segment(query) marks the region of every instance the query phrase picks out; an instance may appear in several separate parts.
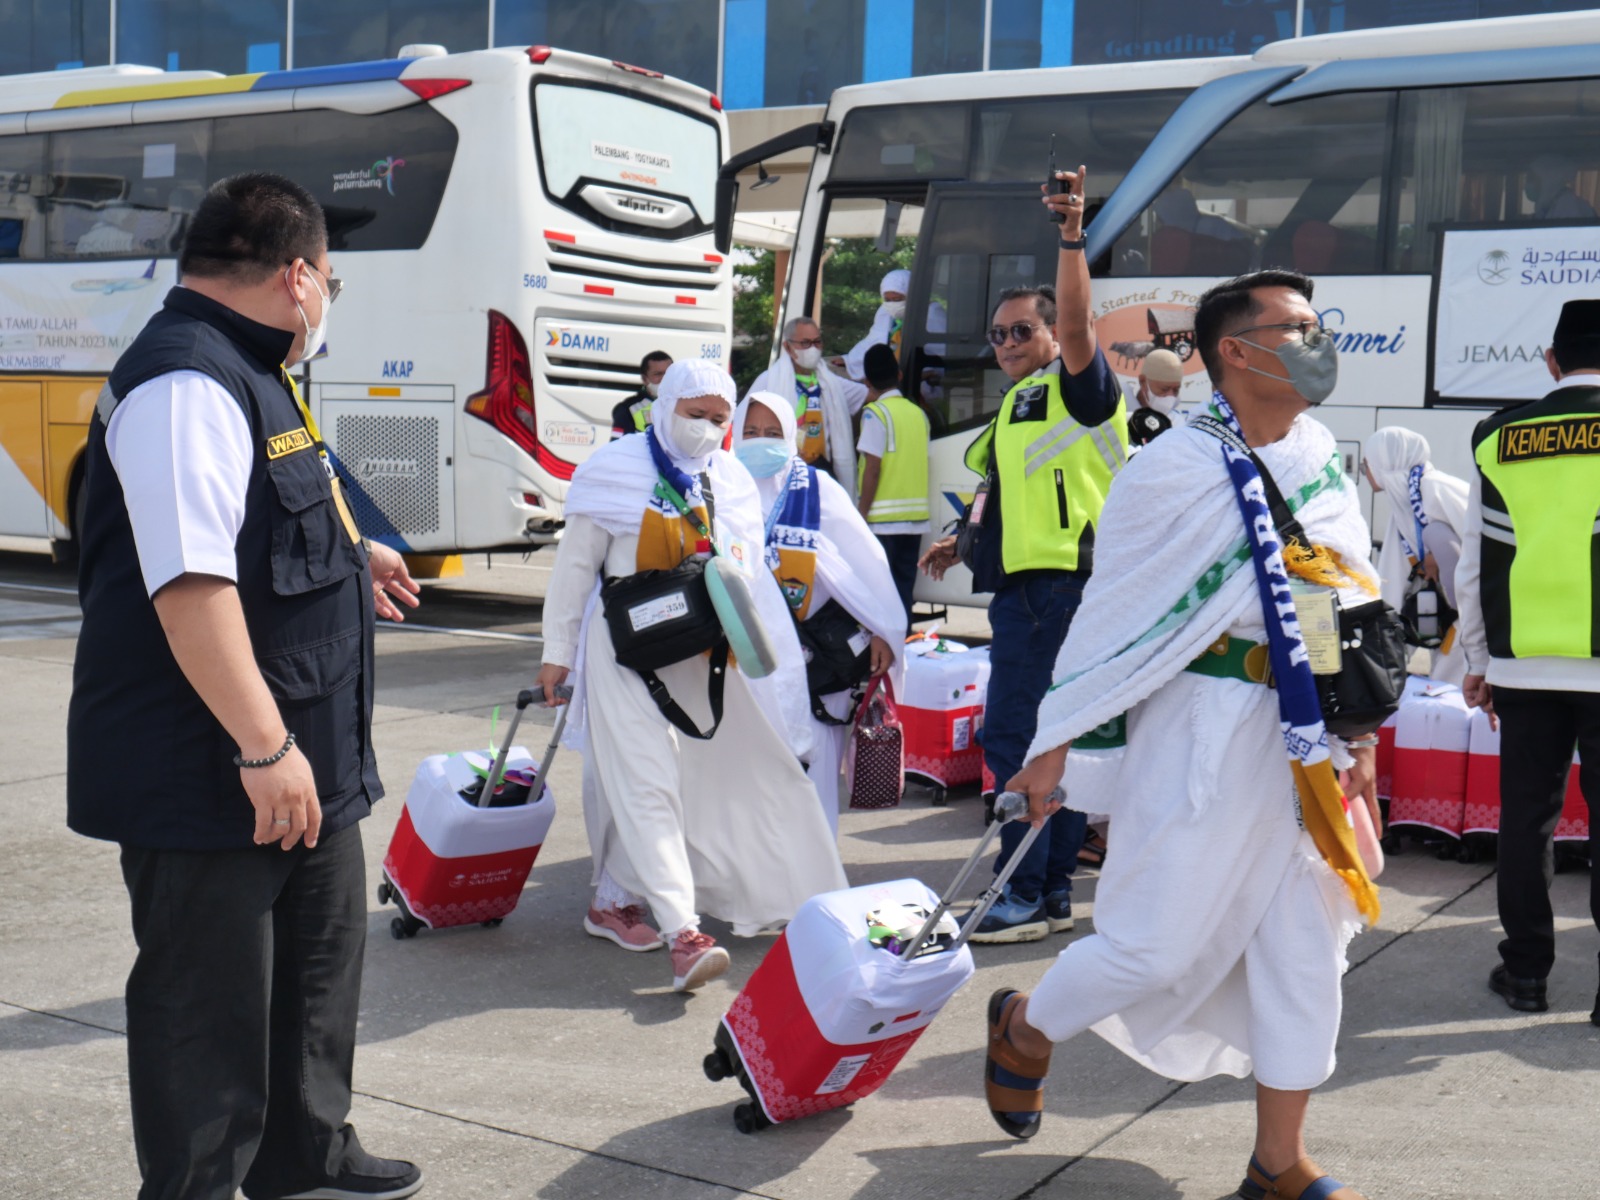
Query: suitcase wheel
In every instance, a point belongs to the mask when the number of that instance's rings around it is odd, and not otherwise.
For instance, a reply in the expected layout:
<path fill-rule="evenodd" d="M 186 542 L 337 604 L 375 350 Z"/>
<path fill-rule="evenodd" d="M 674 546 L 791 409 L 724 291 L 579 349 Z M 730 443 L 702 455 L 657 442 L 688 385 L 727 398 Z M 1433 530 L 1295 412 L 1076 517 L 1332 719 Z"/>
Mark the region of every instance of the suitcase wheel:
<path fill-rule="evenodd" d="M 723 1050 L 719 1047 L 706 1055 L 703 1061 L 703 1071 L 707 1078 L 713 1082 L 717 1082 L 730 1077 L 735 1073 L 734 1067 Z"/>
<path fill-rule="evenodd" d="M 942 786 L 938 786 L 933 789 L 931 802 L 933 807 L 944 807 L 948 805 L 948 791 L 946 787 Z"/>
<path fill-rule="evenodd" d="M 483 928 L 496 928 L 503 924 L 503 918 L 493 918 L 480 923 Z"/>
<path fill-rule="evenodd" d="M 746 1103 L 738 1105 L 734 1110 L 733 1117 L 736 1129 L 743 1134 L 754 1134 L 769 1127 L 773 1124 L 755 1104 Z"/>
<path fill-rule="evenodd" d="M 390 923 L 391 936 L 397 940 L 404 940 L 414 937 L 422 923 L 396 916 Z"/>
<path fill-rule="evenodd" d="M 387 904 L 393 895 L 391 886 L 387 880 L 383 880 L 378 886 L 376 890 L 376 895 L 377 901 L 380 906 Z"/>

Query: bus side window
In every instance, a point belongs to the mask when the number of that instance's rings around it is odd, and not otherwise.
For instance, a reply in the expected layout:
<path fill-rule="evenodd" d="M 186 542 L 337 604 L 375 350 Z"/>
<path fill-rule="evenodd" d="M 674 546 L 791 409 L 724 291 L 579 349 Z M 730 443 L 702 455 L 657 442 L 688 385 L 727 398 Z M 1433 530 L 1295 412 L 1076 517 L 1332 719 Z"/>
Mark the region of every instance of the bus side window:
<path fill-rule="evenodd" d="M 1595 220 L 1600 206 L 1600 80 L 1562 80 L 1404 91 L 1399 119 L 1401 170 L 1405 183 L 1396 224 L 1395 257 L 1400 270 L 1421 273 L 1432 269 L 1438 229 L 1453 223 L 1516 222 L 1586 222 Z"/>
<path fill-rule="evenodd" d="M 21 135 L 0 138 L 0 260 L 37 259 L 43 256 L 44 239 L 42 198 L 49 191 L 49 178 L 46 168 L 46 138 L 42 135 Z"/>
<path fill-rule="evenodd" d="M 52 259 L 169 257 L 179 252 L 188 221 L 205 189 L 211 123 L 208 119 L 182 122 L 72 131 L 54 134 L 50 140 L 50 171 L 52 182 L 47 225 L 48 254 Z"/>
<path fill-rule="evenodd" d="M 1372 274 L 1380 269 L 1383 176 L 1389 148 L 1393 93 L 1324 96 L 1276 106 L 1261 101 L 1244 111 L 1197 150 L 1177 177 L 1118 241 L 1111 265 L 1112 275 L 1229 276 L 1264 267 L 1288 267 L 1311 274 Z"/>

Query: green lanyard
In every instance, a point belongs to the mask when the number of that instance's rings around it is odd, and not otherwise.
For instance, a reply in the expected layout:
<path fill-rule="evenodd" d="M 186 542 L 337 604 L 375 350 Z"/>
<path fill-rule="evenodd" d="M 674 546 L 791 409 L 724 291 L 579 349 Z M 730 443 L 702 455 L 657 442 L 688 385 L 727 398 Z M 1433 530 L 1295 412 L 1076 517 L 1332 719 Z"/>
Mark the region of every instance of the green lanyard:
<path fill-rule="evenodd" d="M 688 504 L 684 497 L 663 477 L 659 477 L 655 492 L 656 496 L 669 502 L 677 509 L 680 514 L 710 546 L 712 555 L 717 555 L 716 543 L 711 531 Z"/>

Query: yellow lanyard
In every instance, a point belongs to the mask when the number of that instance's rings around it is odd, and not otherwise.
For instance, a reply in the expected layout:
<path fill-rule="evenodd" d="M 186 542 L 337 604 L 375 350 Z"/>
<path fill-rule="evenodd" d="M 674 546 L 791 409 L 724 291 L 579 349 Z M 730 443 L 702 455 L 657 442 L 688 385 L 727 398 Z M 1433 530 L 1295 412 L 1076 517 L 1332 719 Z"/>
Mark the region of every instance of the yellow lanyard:
<path fill-rule="evenodd" d="M 340 477 L 334 468 L 328 451 L 316 422 L 292 375 L 284 368 L 282 375 L 290 390 L 303 419 L 305 426 L 315 445 L 325 471 L 328 476 L 335 504 L 348 535 L 354 543 L 360 544 L 363 539 L 344 494 Z"/>

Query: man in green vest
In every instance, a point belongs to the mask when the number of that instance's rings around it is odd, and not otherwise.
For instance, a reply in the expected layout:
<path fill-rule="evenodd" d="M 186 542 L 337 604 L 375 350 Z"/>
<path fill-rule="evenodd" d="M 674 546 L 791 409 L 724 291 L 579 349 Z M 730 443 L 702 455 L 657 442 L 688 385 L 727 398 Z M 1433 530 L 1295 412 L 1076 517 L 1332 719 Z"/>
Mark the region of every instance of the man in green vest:
<path fill-rule="evenodd" d="M 1459 628 L 1468 666 L 1462 689 L 1469 704 L 1488 709 L 1501 723 L 1498 908 L 1505 935 L 1489 985 L 1513 1010 L 1547 1011 L 1546 981 L 1556 958 L 1550 893 L 1554 840 L 1576 748 L 1581 762 L 1579 779 L 1592 833 L 1600 810 L 1600 299 L 1565 303 L 1545 360 L 1558 387 L 1542 399 L 1504 410 L 1480 423 L 1472 438 L 1476 466 L 1456 582 L 1460 611 Z M 1590 913 L 1600 927 L 1600 872 L 1590 873 Z M 1600 1026 L 1599 993 L 1590 1020 Z"/>
<path fill-rule="evenodd" d="M 913 590 L 923 538 L 930 528 L 929 477 L 930 423 L 921 407 L 898 391 L 899 367 L 893 348 L 881 343 L 867 349 L 862 364 L 870 398 L 863 409 L 858 444 L 858 508 L 883 547 L 905 609 L 908 630 L 912 619 Z"/>
<path fill-rule="evenodd" d="M 640 364 L 641 387 L 614 406 L 611 441 L 633 433 L 643 433 L 649 426 L 652 406 L 661 380 L 673 361 L 670 355 L 661 349 L 646 353 Z"/>
<path fill-rule="evenodd" d="M 1114 475 L 1127 460 L 1126 414 L 1121 387 L 1099 348 L 1090 314 L 1090 279 L 1082 230 L 1084 171 L 1062 173 L 1071 190 L 1044 198 L 1047 206 L 1064 216 L 1055 287 L 1012 288 L 1002 293 L 988 335 L 999 366 L 1012 381 L 995 418 L 968 450 L 966 464 L 984 480 L 968 516 L 981 530 L 971 561 L 975 592 L 993 592 L 989 612 L 993 641 L 983 740 L 986 764 L 1002 788 L 1021 768 L 1037 727 L 1037 714 L 1093 564 L 1094 530 Z M 1072 928 L 1071 879 L 1085 831 L 1085 814 L 1064 809 L 1052 817 L 972 940 L 980 943 L 1029 941 Z M 955 561 L 955 537 L 935 542 L 922 561 L 936 579 Z M 998 872 L 1023 838 L 1025 823 L 1011 822 L 1003 830 Z"/>

